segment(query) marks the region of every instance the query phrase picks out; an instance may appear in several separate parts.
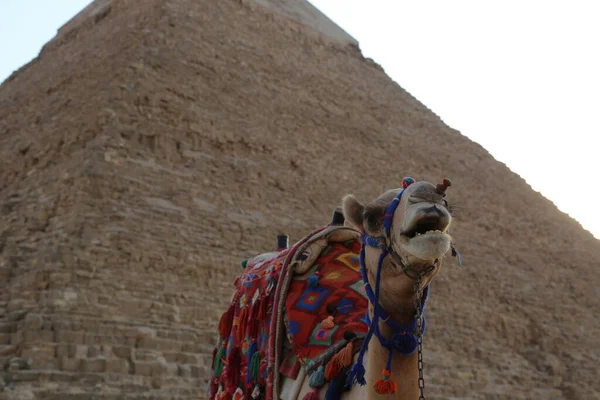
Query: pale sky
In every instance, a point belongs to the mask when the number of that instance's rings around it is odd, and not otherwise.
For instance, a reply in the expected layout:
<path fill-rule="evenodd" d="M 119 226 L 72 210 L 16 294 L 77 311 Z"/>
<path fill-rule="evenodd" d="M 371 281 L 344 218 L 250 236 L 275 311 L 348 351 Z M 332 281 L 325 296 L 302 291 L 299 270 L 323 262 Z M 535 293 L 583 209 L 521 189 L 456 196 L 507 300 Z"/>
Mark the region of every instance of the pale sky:
<path fill-rule="evenodd" d="M 449 125 L 483 146 L 497 159 L 505 164 L 600 239 L 600 213 L 594 210 L 600 194 L 600 170 L 597 166 L 600 144 L 600 71 L 600 2 L 594 0 L 544 1 L 419 0 L 310 0 L 314 4 L 357 40 L 364 55 L 373 59 L 383 67 L 388 75 L 437 114 Z M 42 46 L 54 36 L 57 29 L 88 4 L 90 0 L 0 0 L 0 82 L 37 55 Z"/>

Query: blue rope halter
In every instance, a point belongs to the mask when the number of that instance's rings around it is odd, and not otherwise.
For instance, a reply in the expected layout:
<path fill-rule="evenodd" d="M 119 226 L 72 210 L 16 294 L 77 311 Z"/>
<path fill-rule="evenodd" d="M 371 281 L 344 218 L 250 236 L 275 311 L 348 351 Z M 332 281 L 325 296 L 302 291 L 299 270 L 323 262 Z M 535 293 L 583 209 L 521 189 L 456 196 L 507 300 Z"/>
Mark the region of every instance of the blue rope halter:
<path fill-rule="evenodd" d="M 379 302 L 381 271 L 384 259 L 394 251 L 391 247 L 391 229 L 393 216 L 400 202 L 404 189 L 409 185 L 415 182 L 413 178 L 404 178 L 403 183 L 403 188 L 390 203 L 386 209 L 383 222 L 384 237 L 374 237 L 363 234 L 361 238 L 360 267 L 366 293 L 369 300 L 374 308 L 372 321 L 367 314 L 369 329 L 364 339 L 356 362 L 348 374 L 347 384 L 351 387 L 355 382 L 365 386 L 366 382 L 364 377 L 365 371 L 363 364 L 364 354 L 373 335 L 377 338 L 382 346 L 388 350 L 386 369 L 391 372 L 392 351 L 395 350 L 402 354 L 412 354 L 417 348 L 417 336 L 414 332 L 417 324 L 416 316 L 408 326 L 403 326 L 389 317 L 388 313 L 382 308 Z M 378 257 L 374 292 L 369 283 L 365 260 L 365 246 L 378 248 L 382 251 Z M 425 302 L 428 296 L 429 286 L 424 289 L 421 303 L 418 311 L 422 321 L 421 330 L 421 336 L 425 331 L 425 320 L 423 313 Z M 404 273 L 412 279 L 420 279 L 421 274 L 407 267 L 398 256 L 395 254 L 394 261 L 398 260 L 402 263 L 401 267 Z M 383 320 L 394 332 L 390 339 L 386 339 L 381 333 L 379 327 L 379 320 Z M 416 272 L 415 278 L 409 271 Z"/>

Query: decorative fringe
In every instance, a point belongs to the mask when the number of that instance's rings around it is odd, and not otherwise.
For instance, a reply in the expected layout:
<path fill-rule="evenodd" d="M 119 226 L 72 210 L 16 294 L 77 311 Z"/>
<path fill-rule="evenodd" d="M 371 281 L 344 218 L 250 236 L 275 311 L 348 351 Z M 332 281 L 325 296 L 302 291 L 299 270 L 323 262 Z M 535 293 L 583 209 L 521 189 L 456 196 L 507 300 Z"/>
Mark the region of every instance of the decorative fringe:
<path fill-rule="evenodd" d="M 353 344 L 354 343 L 350 342 L 333 357 L 331 361 L 336 363 L 339 368 L 348 368 L 351 366 L 353 359 Z"/>
<path fill-rule="evenodd" d="M 212 378 L 209 385 L 209 397 L 212 396 L 213 396 L 217 393 L 218 389 L 218 386 L 219 382 L 217 378 Z"/>
<path fill-rule="evenodd" d="M 261 321 L 265 321 L 266 315 L 268 311 L 268 305 L 269 297 L 268 295 L 264 295 L 261 300 L 257 315 L 257 320 Z"/>
<path fill-rule="evenodd" d="M 341 399 L 341 395 L 346 389 L 345 383 L 346 379 L 346 373 L 347 369 L 339 370 L 339 373 L 329 382 L 329 386 L 326 392 L 325 396 L 325 400 L 337 400 Z"/>
<path fill-rule="evenodd" d="M 237 336 L 239 342 L 243 341 L 246 335 L 247 321 L 248 320 L 249 306 L 246 304 L 242 309 L 239 316 L 237 330 Z"/>
<path fill-rule="evenodd" d="M 248 375 L 252 377 L 251 378 L 252 380 L 257 381 L 259 377 L 260 367 L 260 351 L 256 351 L 253 356 L 249 364 L 248 371 Z"/>
<path fill-rule="evenodd" d="M 302 399 L 303 400 L 319 400 L 319 398 L 318 394 L 319 390 L 318 388 L 314 388 L 314 389 L 306 394 Z"/>
<path fill-rule="evenodd" d="M 241 261 L 240 265 L 242 270 L 245 270 L 248 262 L 248 259 L 245 259 Z"/>
<path fill-rule="evenodd" d="M 225 351 L 225 350 L 224 346 L 220 346 L 214 353 L 213 360 L 213 376 L 218 378 L 221 374 L 223 369 L 223 359 Z"/>
<path fill-rule="evenodd" d="M 252 381 L 252 377 L 250 373 L 250 367 L 252 363 L 253 357 L 257 350 L 257 346 L 255 342 L 252 342 L 249 347 L 247 355 L 247 366 L 246 383 L 250 383 Z"/>
<path fill-rule="evenodd" d="M 347 373 L 347 380 L 349 387 L 357 383 L 362 386 L 366 385 L 366 381 L 364 377 L 365 375 L 365 369 L 362 363 L 362 360 L 358 360 L 354 365 L 352 369 Z"/>
<path fill-rule="evenodd" d="M 252 340 L 256 340 L 258 337 L 261 320 L 258 317 L 260 310 L 262 300 L 262 296 L 259 295 L 255 300 L 249 313 L 248 317 L 247 326 L 248 324 L 247 333 L 248 337 Z"/>
<path fill-rule="evenodd" d="M 221 317 L 218 328 L 222 340 L 226 340 L 229 335 L 233 321 L 235 305 L 233 302 L 228 309 Z"/>
<path fill-rule="evenodd" d="M 311 288 L 316 288 L 318 285 L 318 280 L 319 278 L 317 274 L 315 273 L 308 278 L 308 287 Z"/>
<path fill-rule="evenodd" d="M 256 400 L 260 399 L 262 393 L 261 386 L 257 384 L 258 385 L 255 385 L 251 393 L 250 397 L 252 400 Z"/>
<path fill-rule="evenodd" d="M 234 387 L 237 387 L 239 382 L 239 376 L 241 365 L 241 353 L 240 349 L 236 345 L 230 352 L 227 359 L 227 380 L 229 384 Z"/>
<path fill-rule="evenodd" d="M 331 316 L 329 316 L 321 322 L 321 327 L 323 327 L 325 329 L 332 329 L 335 325 L 334 321 L 334 317 L 330 315 Z"/>
<path fill-rule="evenodd" d="M 397 385 L 395 380 L 391 379 L 391 374 L 389 370 L 385 369 L 384 368 L 383 373 L 384 377 L 379 379 L 374 383 L 374 387 L 375 391 L 379 394 L 394 394 L 397 390 Z"/>
<path fill-rule="evenodd" d="M 338 375 L 340 369 L 339 365 L 331 359 L 327 364 L 325 368 L 324 375 L 326 381 L 330 381 L 331 380 Z"/>
<path fill-rule="evenodd" d="M 324 368 L 323 366 L 319 366 L 317 370 L 312 373 L 309 379 L 309 386 L 313 388 L 318 388 L 322 387 L 325 383 Z"/>

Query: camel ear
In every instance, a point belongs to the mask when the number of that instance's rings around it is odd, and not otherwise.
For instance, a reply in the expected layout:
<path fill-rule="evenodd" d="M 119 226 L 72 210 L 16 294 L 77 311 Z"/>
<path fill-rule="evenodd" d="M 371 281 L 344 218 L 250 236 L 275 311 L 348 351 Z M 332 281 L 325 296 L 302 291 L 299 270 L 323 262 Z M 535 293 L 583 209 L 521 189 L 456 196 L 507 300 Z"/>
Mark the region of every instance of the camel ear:
<path fill-rule="evenodd" d="M 343 208 L 343 213 L 346 220 L 353 228 L 361 232 L 365 231 L 364 230 L 363 225 L 363 219 L 364 205 L 359 202 L 353 195 L 348 195 L 343 198 L 342 206 Z"/>
<path fill-rule="evenodd" d="M 374 201 L 366 206 L 363 212 L 363 223 L 365 231 L 369 236 L 375 236 L 373 237 L 381 236 L 382 232 L 381 232 L 386 208 L 387 206 L 386 204 L 378 201 Z"/>

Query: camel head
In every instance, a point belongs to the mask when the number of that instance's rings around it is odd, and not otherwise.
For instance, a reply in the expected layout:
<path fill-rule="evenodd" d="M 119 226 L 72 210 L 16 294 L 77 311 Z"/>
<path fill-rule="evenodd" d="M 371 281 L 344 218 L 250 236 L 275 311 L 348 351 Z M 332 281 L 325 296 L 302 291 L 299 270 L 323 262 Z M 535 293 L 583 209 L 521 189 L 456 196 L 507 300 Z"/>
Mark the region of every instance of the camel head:
<path fill-rule="evenodd" d="M 403 182 L 404 189 L 395 189 L 386 192 L 368 204 L 363 205 L 352 195 L 346 196 L 343 201 L 343 210 L 347 223 L 365 235 L 375 239 L 375 243 L 383 243 L 390 253 L 383 261 L 381 271 L 380 304 L 391 315 L 403 320 L 412 318 L 415 309 L 410 307 L 414 303 L 415 289 L 415 275 L 422 274 L 420 289 L 424 288 L 440 270 L 443 256 L 451 249 L 451 237 L 448 232 L 452 219 L 448 206 L 445 190 L 451 183 L 447 180 L 438 186 L 424 181 L 413 183 L 412 178 L 406 178 Z M 365 246 L 365 261 L 369 282 L 374 286 L 378 260 L 382 249 L 372 246 Z M 389 205 L 394 202 L 399 202 L 386 223 L 386 214 L 391 214 Z M 401 197 L 396 200 L 401 191 Z"/>

